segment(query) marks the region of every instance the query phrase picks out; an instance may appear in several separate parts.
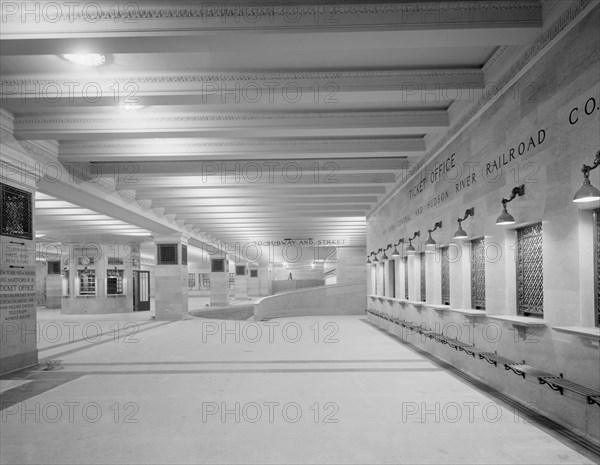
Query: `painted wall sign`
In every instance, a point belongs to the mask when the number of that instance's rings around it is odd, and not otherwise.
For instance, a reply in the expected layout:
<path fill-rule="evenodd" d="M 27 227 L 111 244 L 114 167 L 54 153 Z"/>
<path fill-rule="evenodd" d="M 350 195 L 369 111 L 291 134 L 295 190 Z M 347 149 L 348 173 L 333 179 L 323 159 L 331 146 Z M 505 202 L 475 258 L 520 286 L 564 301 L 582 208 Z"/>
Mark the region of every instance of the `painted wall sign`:
<path fill-rule="evenodd" d="M 485 173 L 487 179 L 493 178 L 496 172 L 516 159 L 517 156 L 521 156 L 533 149 L 537 146 L 541 146 L 546 139 L 546 132 L 544 129 L 540 129 L 535 136 L 531 136 L 526 140 L 521 141 L 516 145 L 509 148 L 507 152 L 504 152 L 492 161 L 486 164 Z"/>

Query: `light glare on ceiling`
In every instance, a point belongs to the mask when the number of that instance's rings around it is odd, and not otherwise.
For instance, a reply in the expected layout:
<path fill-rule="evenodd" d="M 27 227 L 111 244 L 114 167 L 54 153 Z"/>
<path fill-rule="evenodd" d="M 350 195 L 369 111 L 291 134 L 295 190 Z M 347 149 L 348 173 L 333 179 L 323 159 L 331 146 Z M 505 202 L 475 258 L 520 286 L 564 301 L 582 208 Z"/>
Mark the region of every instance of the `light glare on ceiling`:
<path fill-rule="evenodd" d="M 85 66 L 94 67 L 100 66 L 106 63 L 106 55 L 97 53 L 90 53 L 88 54 L 65 54 L 59 55 L 64 59 L 72 63 Z"/>

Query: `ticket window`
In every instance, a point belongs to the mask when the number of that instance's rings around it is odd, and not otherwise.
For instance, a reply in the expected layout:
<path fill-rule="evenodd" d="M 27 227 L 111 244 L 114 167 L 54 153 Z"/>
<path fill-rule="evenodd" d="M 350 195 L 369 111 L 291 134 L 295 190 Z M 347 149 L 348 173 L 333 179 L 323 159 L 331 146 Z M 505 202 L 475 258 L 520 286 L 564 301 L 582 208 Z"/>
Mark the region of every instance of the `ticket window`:
<path fill-rule="evenodd" d="M 107 295 L 119 295 L 123 294 L 123 282 L 124 270 L 113 269 L 111 270 L 107 270 Z"/>
<path fill-rule="evenodd" d="M 78 296 L 96 296 L 96 277 L 95 262 L 93 258 L 83 257 L 78 257 L 77 274 L 78 272 Z"/>
<path fill-rule="evenodd" d="M 124 295 L 124 277 L 123 260 L 121 259 L 109 257 L 108 264 L 107 274 L 106 291 L 107 295 Z"/>

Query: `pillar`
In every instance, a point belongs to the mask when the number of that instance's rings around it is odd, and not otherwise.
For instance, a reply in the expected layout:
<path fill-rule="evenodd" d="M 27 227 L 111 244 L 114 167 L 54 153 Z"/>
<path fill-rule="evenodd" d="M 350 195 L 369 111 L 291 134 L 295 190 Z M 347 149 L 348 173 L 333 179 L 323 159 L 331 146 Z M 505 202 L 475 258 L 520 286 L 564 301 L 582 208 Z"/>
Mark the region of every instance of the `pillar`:
<path fill-rule="evenodd" d="M 249 269 L 248 276 L 248 297 L 252 298 L 256 298 L 260 296 L 259 270 L 255 265 L 253 266 L 251 265 Z"/>
<path fill-rule="evenodd" d="M 211 264 L 210 285 L 210 306 L 225 306 L 229 305 L 229 267 L 228 260 L 225 253 L 221 252 L 216 252 L 210 255 Z"/>
<path fill-rule="evenodd" d="M 259 287 L 259 296 L 267 296 L 271 294 L 271 283 L 272 269 L 270 269 L 271 265 L 267 266 L 268 265 L 259 265 L 258 271 Z"/>
<path fill-rule="evenodd" d="M 156 250 L 155 291 L 155 320 L 180 320 L 188 317 L 188 276 L 187 255 L 188 237 L 181 235 L 174 235 L 155 238 Z"/>
<path fill-rule="evenodd" d="M 248 299 L 248 278 L 247 274 L 248 270 L 248 267 L 246 262 L 235 263 L 235 299 Z"/>
<path fill-rule="evenodd" d="M 62 297 L 63 277 L 60 273 L 60 268 L 58 274 L 47 274 L 45 281 L 46 307 L 52 309 L 57 309 L 61 308 Z"/>
<path fill-rule="evenodd" d="M 1 332 L 0 345 L 0 374 L 36 365 L 38 361 L 36 334 L 36 261 L 34 210 L 35 181 L 30 176 L 20 182 L 1 176 L 0 180 L 2 221 L 0 231 L 0 328 Z M 2 173 L 8 173 L 6 165 L 2 162 Z"/>

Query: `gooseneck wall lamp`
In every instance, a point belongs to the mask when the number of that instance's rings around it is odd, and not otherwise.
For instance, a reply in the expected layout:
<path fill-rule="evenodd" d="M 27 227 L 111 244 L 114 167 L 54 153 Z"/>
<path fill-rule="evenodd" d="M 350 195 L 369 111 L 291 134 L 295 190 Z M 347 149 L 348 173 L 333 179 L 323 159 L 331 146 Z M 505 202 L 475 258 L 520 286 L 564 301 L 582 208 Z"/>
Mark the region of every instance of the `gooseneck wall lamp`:
<path fill-rule="evenodd" d="M 397 246 L 404 243 L 404 238 L 400 238 L 397 244 L 394 245 L 394 249 L 392 253 L 392 257 L 400 257 L 401 254 L 399 252 L 397 248 Z"/>
<path fill-rule="evenodd" d="M 518 196 L 523 196 L 525 193 L 525 188 L 524 183 L 523 185 L 513 188 L 510 198 L 506 199 L 502 198 L 503 210 L 499 217 L 497 218 L 496 223 L 498 225 L 507 225 L 515 223 L 515 219 L 507 210 L 506 204 L 510 202 Z"/>
<path fill-rule="evenodd" d="M 432 239 L 431 233 L 437 230 L 442 228 L 442 223 L 441 221 L 434 223 L 434 228 L 432 229 L 428 229 L 428 238 L 425 243 L 426 250 L 433 251 L 435 250 L 436 242 L 433 238 Z"/>
<path fill-rule="evenodd" d="M 412 254 L 414 254 L 416 250 L 414 246 L 412 244 L 412 239 L 413 241 L 416 237 L 420 237 L 420 231 L 416 231 L 413 236 L 413 237 L 408 239 L 409 243 L 407 247 L 406 248 L 406 252 Z"/>
<path fill-rule="evenodd" d="M 474 216 L 474 207 L 472 207 L 466 210 L 463 218 L 458 218 L 457 220 L 458 224 L 458 228 L 456 232 L 454 233 L 453 238 L 456 239 L 464 239 L 468 238 L 468 234 L 467 233 L 462 227 L 461 223 L 471 216 Z"/>
<path fill-rule="evenodd" d="M 379 249 L 383 251 L 383 254 L 381 258 L 381 261 L 385 261 L 389 260 L 389 258 L 386 253 L 386 251 L 390 246 L 391 248 L 391 244 L 388 244 L 388 246 L 382 249 Z"/>
<path fill-rule="evenodd" d="M 592 202 L 595 201 L 600 200 L 600 190 L 591 184 L 589 178 L 589 172 L 594 169 L 600 166 L 600 151 L 598 151 L 594 162 L 592 166 L 586 165 L 584 164 L 581 171 L 583 172 L 584 178 L 583 185 L 576 192 L 573 199 L 573 202 L 580 203 Z"/>

